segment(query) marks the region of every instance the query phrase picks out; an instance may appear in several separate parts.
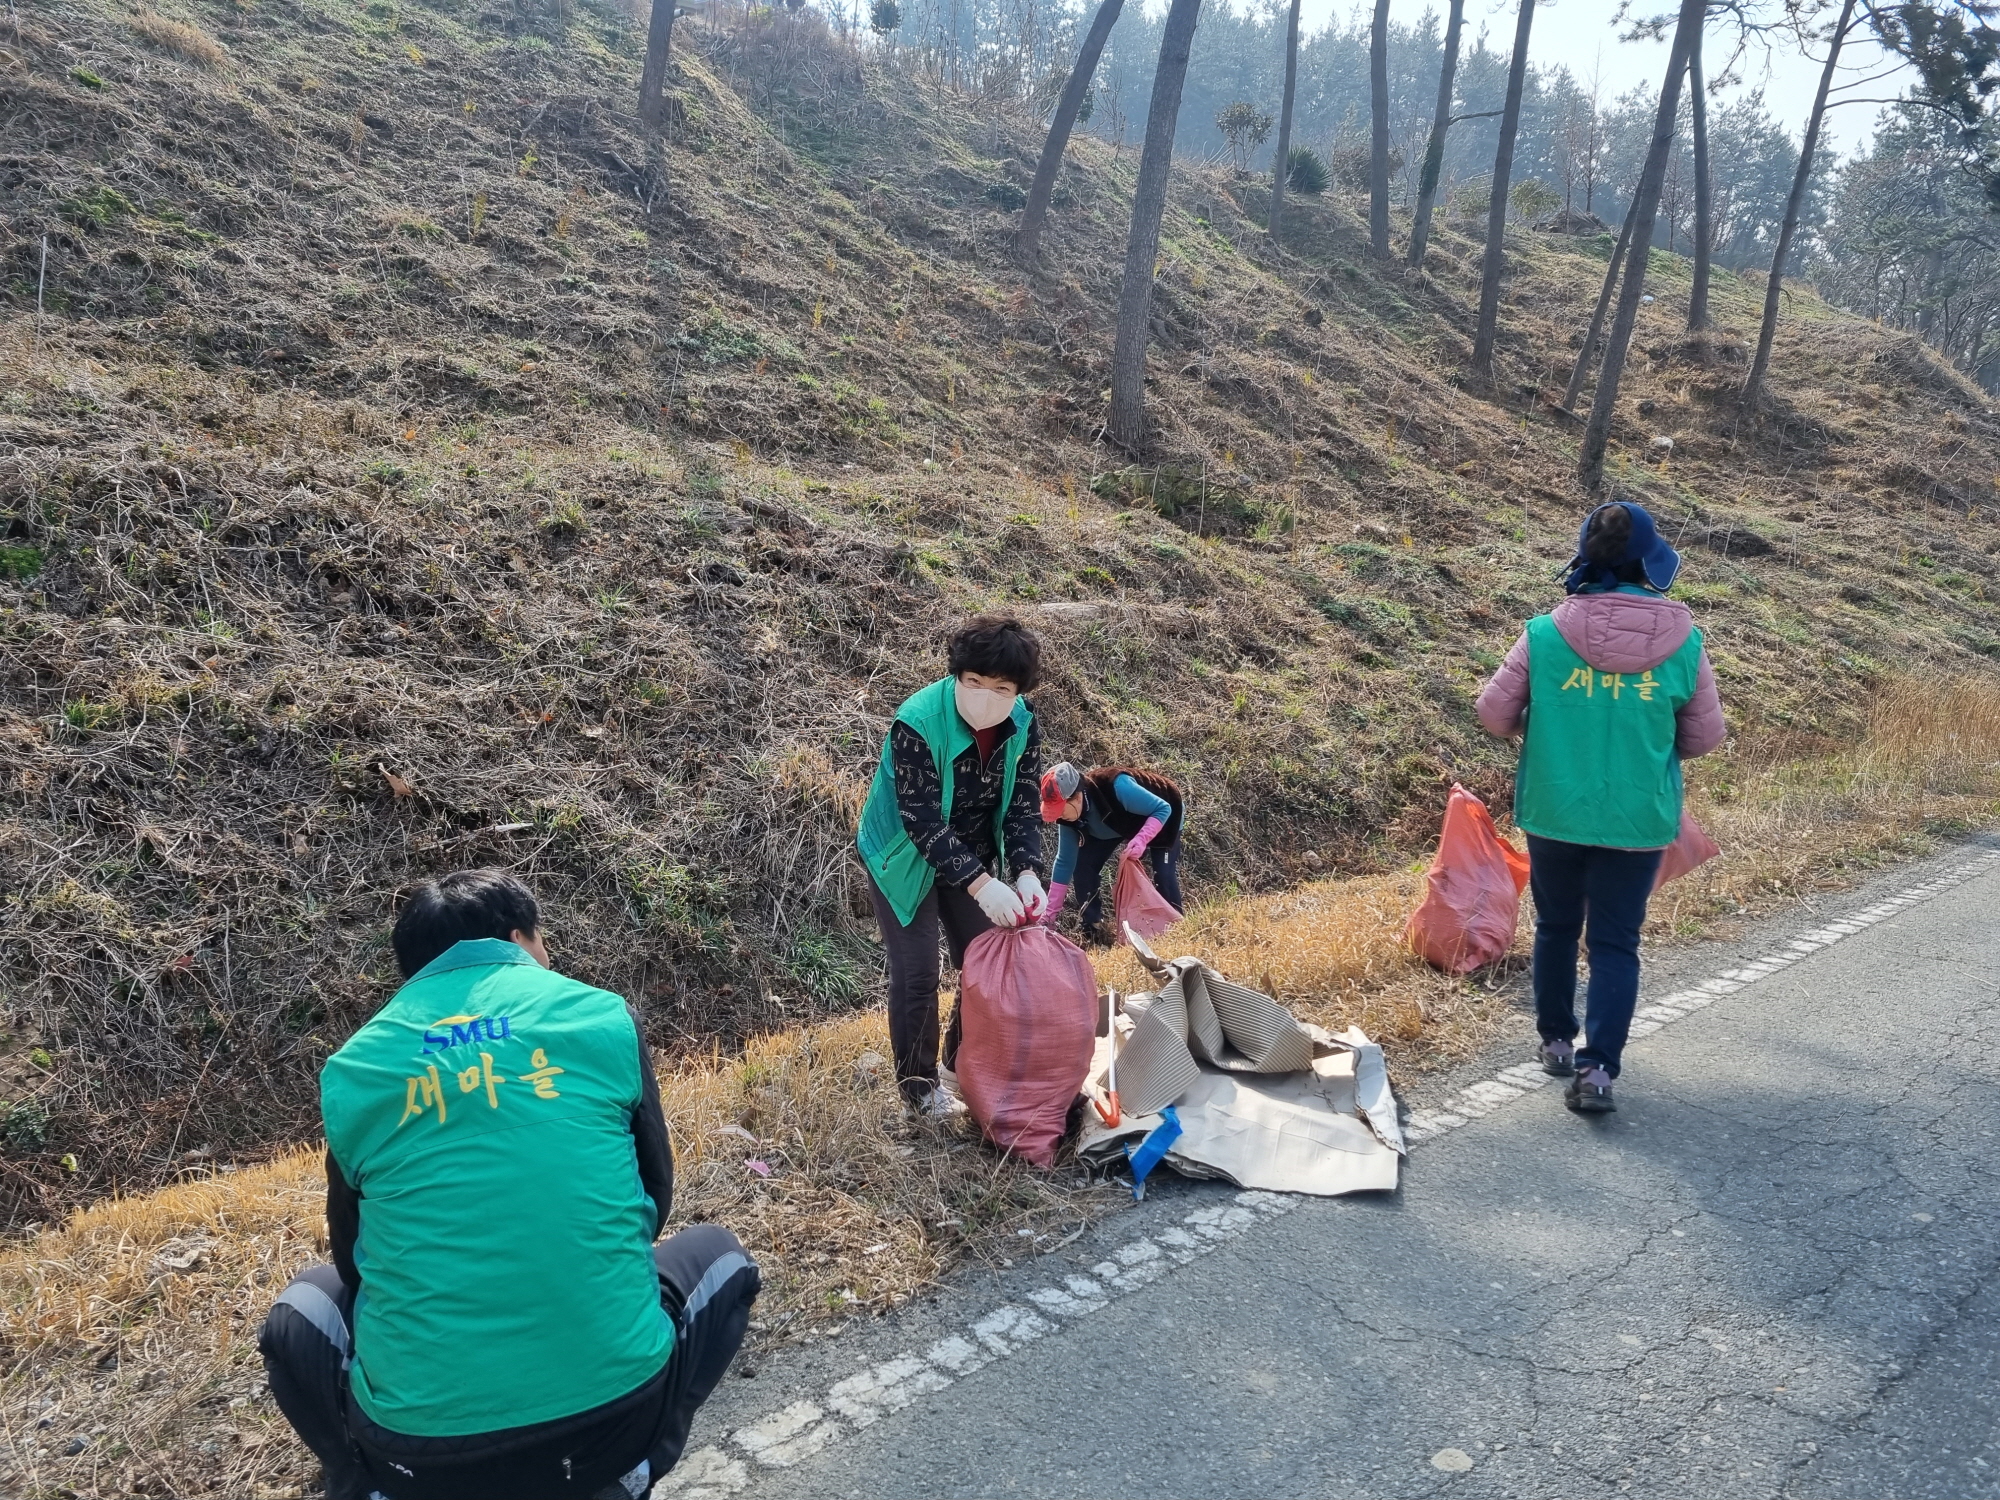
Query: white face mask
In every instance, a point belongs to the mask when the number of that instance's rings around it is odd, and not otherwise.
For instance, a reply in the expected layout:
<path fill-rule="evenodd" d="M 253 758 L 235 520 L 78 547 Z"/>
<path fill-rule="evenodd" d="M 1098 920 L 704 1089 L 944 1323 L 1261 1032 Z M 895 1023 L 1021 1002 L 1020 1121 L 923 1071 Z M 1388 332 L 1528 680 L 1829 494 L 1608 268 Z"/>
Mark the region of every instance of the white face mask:
<path fill-rule="evenodd" d="M 989 729 L 1007 720 L 1013 712 L 1018 695 L 968 685 L 961 677 L 955 684 L 955 706 L 961 718 L 975 730 Z"/>

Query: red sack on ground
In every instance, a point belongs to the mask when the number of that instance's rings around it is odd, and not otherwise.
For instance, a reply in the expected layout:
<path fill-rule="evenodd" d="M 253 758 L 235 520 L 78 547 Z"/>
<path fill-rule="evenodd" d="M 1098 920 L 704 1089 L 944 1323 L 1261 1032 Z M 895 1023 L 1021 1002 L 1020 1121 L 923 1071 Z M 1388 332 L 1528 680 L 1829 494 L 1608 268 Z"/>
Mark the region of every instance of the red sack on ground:
<path fill-rule="evenodd" d="M 1510 949 L 1516 929 L 1520 894 L 1529 879 L 1528 858 L 1499 837 L 1485 803 L 1459 785 L 1453 786 L 1444 820 L 1438 852 L 1428 872 L 1426 897 L 1409 920 L 1404 939 L 1410 948 L 1427 961 L 1451 973 L 1463 974 L 1500 958 Z"/>
<path fill-rule="evenodd" d="M 989 1140 L 1039 1167 L 1050 1167 L 1070 1109 L 1081 1091 L 1093 1057 L 1098 1006 L 1096 978 L 1091 963 L 1081 949 L 1049 928 L 1032 924 L 1012 929 L 993 929 L 975 938 L 965 951 L 959 1005 L 962 1034 L 955 1065 L 963 1098 Z"/>
<path fill-rule="evenodd" d="M 1702 864 L 1720 854 L 1720 849 L 1684 808 L 1676 838 L 1664 851 L 1653 888 L 1656 892 L 1668 882 L 1691 872 Z"/>
<path fill-rule="evenodd" d="M 1156 938 L 1181 919 L 1181 913 L 1160 894 L 1148 875 L 1141 867 L 1142 860 L 1119 857 L 1112 893 L 1116 943 L 1124 943 L 1127 923 L 1143 940 Z"/>

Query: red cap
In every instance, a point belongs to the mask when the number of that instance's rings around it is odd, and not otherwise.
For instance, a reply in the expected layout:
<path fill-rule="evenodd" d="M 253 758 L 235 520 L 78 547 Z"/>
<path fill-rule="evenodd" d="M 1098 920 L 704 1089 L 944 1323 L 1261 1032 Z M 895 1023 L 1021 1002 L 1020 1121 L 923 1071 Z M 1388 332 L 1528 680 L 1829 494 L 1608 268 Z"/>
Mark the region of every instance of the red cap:
<path fill-rule="evenodd" d="M 1042 776 L 1040 786 L 1042 819 L 1046 823 L 1052 823 L 1060 820 L 1065 810 L 1068 799 L 1058 785 L 1056 772 L 1052 770 Z"/>

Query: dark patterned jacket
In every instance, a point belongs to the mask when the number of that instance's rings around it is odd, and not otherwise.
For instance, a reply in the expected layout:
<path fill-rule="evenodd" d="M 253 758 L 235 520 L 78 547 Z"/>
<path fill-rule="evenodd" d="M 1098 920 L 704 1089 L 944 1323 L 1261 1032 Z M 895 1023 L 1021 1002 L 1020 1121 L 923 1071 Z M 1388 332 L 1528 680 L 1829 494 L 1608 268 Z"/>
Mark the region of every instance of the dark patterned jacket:
<path fill-rule="evenodd" d="M 891 726 L 890 739 L 898 811 L 905 831 L 944 882 L 963 888 L 998 864 L 993 834 L 993 815 L 1000 802 L 1004 768 L 1011 738 L 1002 741 L 983 765 L 976 742 L 953 761 L 954 799 L 949 822 L 942 817 L 942 784 L 929 747 L 917 731 L 898 720 Z M 1041 772 L 1038 719 L 1030 719 L 1017 769 L 1012 799 L 1004 821 L 1007 875 L 1010 880 L 1029 870 L 1044 875 L 1039 794 Z"/>

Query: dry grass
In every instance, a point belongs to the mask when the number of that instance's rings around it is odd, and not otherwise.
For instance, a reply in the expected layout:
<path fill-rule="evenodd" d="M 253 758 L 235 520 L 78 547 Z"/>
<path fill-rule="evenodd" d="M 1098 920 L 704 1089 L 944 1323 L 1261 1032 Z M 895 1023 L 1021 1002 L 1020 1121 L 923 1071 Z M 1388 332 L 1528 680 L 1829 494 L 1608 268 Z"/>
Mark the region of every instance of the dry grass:
<path fill-rule="evenodd" d="M 1690 808 L 1725 850 L 1721 857 L 1668 887 L 1654 903 L 1648 929 L 1656 938 L 1719 935 L 1736 919 L 1847 886 L 1889 860 L 1925 852 L 1940 839 L 2000 820 L 2000 678 L 1967 674 L 1910 674 L 1882 680 L 1870 704 L 1858 742 L 1813 756 L 1787 758 L 1753 742 L 1691 768 Z"/>
<path fill-rule="evenodd" d="M 132 28 L 147 41 L 186 60 L 205 68 L 221 68 L 227 60 L 227 53 L 215 40 L 195 26 L 168 18 L 153 11 L 140 11 L 130 19 Z"/>
<path fill-rule="evenodd" d="M 1933 794 L 1992 796 L 2000 769 L 2000 683 L 1987 676 L 1905 677 L 1892 679 L 1874 699 L 1865 736 L 1855 755 L 1857 780 L 1868 796 L 1878 799 L 1899 790 L 1921 796 Z"/>

